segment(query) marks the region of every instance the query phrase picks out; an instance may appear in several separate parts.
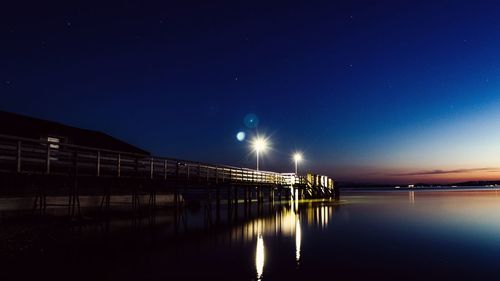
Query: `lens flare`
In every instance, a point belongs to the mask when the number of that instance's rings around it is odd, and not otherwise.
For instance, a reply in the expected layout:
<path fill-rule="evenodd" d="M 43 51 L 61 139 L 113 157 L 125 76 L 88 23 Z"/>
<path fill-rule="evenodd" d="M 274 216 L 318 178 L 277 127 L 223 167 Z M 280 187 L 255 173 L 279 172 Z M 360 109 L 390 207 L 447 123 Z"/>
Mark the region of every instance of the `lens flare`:
<path fill-rule="evenodd" d="M 237 133 L 236 136 L 237 140 L 241 142 L 245 140 L 246 136 L 245 132 L 241 131 Z"/>
<path fill-rule="evenodd" d="M 244 122 L 245 126 L 252 129 L 257 127 L 259 123 L 259 119 L 258 118 L 255 114 L 251 113 L 248 113 L 244 118 Z"/>

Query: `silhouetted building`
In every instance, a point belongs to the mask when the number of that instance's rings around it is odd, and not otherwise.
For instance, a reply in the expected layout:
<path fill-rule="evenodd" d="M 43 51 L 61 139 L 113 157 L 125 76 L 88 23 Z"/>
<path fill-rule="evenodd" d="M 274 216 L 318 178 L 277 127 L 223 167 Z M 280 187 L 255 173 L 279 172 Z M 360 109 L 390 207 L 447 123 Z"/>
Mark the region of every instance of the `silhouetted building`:
<path fill-rule="evenodd" d="M 57 143 L 64 143 L 96 148 L 119 151 L 144 154 L 149 154 L 151 153 L 101 132 L 74 127 L 50 121 L 2 111 L 0 111 L 0 134 L 5 135 L 21 137 L 25 138 L 49 141 L 55 143 L 50 146 L 58 146 Z"/>

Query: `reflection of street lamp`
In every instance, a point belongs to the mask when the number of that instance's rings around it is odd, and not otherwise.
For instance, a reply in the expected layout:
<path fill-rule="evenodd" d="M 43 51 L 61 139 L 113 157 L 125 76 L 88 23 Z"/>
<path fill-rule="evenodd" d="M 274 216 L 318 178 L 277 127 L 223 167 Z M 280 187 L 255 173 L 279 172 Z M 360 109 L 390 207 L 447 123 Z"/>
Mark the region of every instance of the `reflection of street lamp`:
<path fill-rule="evenodd" d="M 264 243 L 263 238 L 261 233 L 259 233 L 257 239 L 257 243 L 255 261 L 256 268 L 257 274 L 257 280 L 262 280 L 262 276 L 264 267 L 265 259 L 265 254 Z"/>
<path fill-rule="evenodd" d="M 259 170 L 259 154 L 262 152 L 266 152 L 264 151 L 268 148 L 268 144 L 266 139 L 259 137 L 258 137 L 252 141 L 252 146 L 256 153 L 256 157 L 257 163 L 256 169 Z"/>
<path fill-rule="evenodd" d="M 298 172 L 298 161 L 299 163 L 302 159 L 302 154 L 298 152 L 294 154 L 293 157 L 295 164 L 295 174 L 299 173 Z"/>
<path fill-rule="evenodd" d="M 297 264 L 298 264 L 300 260 L 301 242 L 302 237 L 301 236 L 301 228 L 299 220 L 299 218 L 296 218 L 295 232 L 296 244 L 296 260 Z"/>

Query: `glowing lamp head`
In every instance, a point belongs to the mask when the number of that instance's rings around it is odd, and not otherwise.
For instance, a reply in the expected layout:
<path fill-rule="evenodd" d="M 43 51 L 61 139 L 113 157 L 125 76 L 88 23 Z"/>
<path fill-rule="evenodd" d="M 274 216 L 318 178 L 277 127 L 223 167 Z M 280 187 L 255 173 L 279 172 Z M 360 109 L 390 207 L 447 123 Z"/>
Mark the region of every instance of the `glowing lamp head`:
<path fill-rule="evenodd" d="M 302 154 L 300 153 L 295 153 L 293 156 L 294 161 L 296 162 L 300 162 L 302 159 Z"/>
<path fill-rule="evenodd" d="M 257 137 L 257 138 L 253 140 L 252 145 L 253 149 L 258 152 L 264 152 L 268 147 L 268 143 L 266 139 L 259 137 Z"/>

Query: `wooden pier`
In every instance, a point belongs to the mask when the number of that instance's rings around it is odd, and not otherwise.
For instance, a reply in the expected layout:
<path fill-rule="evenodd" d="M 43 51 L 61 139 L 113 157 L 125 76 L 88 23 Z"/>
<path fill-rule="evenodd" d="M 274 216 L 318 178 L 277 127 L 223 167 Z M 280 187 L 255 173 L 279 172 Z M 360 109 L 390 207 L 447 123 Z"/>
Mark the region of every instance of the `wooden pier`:
<path fill-rule="evenodd" d="M 113 202 L 113 196 L 122 195 L 130 196 L 130 203 L 133 209 L 145 208 L 154 209 L 158 207 L 156 196 L 168 194 L 173 197 L 172 205 L 178 207 L 191 201 L 195 202 L 206 201 L 215 204 L 217 211 L 221 203 L 229 204 L 271 201 L 288 199 L 327 198 L 339 198 L 339 193 L 332 179 L 326 176 L 311 174 L 301 176 L 291 173 L 279 173 L 222 165 L 218 165 L 161 157 L 87 147 L 48 141 L 0 135 L 0 197 L 33 197 L 33 209 L 42 212 L 52 205 L 47 203 L 47 196 L 64 196 L 68 199 L 62 206 L 68 208 L 68 214 L 73 216 L 80 214 L 80 196 L 99 196 L 101 209 L 109 209 Z M 148 197 L 146 205 L 139 198 Z"/>

